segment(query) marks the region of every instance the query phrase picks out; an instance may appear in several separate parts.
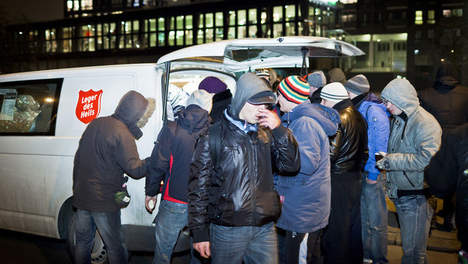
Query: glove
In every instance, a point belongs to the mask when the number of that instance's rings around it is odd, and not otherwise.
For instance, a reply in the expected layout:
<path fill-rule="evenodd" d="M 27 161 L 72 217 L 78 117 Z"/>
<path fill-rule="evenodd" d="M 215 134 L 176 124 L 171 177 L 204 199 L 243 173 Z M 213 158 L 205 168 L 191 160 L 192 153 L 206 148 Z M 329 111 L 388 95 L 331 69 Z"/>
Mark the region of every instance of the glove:
<path fill-rule="evenodd" d="M 381 170 L 386 170 L 386 171 L 390 170 L 390 166 L 389 161 L 387 158 L 384 158 L 380 159 L 380 160 L 376 162 L 376 167 Z"/>

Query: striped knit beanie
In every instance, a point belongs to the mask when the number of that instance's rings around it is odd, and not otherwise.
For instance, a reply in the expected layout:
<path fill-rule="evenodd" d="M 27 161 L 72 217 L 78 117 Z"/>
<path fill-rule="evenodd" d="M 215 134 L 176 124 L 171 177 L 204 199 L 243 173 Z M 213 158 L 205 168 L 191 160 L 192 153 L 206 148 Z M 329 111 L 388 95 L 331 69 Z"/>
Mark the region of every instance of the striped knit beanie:
<path fill-rule="evenodd" d="M 346 99 L 349 99 L 349 96 L 344 86 L 339 82 L 334 82 L 324 86 L 321 91 L 320 97 L 329 101 L 335 102 L 339 102 Z"/>
<path fill-rule="evenodd" d="M 288 101 L 298 104 L 300 104 L 307 100 L 309 95 L 310 89 L 309 85 L 308 85 L 307 81 L 300 77 L 295 75 L 287 77 L 280 82 L 278 90 Z"/>
<path fill-rule="evenodd" d="M 369 92 L 370 88 L 370 86 L 368 80 L 364 75 L 360 74 L 349 79 L 344 85 L 347 90 L 357 95 L 358 95 Z"/>

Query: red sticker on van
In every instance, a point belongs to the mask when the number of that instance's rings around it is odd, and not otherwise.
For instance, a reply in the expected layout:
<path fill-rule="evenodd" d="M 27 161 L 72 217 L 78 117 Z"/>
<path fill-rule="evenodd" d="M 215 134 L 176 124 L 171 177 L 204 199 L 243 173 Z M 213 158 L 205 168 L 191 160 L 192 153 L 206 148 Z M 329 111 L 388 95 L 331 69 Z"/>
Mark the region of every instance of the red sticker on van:
<path fill-rule="evenodd" d="M 79 120 L 84 123 L 87 124 L 97 117 L 99 115 L 101 108 L 101 97 L 103 92 L 102 90 L 94 91 L 93 90 L 83 91 L 79 90 L 79 96 L 76 108 L 76 115 Z"/>

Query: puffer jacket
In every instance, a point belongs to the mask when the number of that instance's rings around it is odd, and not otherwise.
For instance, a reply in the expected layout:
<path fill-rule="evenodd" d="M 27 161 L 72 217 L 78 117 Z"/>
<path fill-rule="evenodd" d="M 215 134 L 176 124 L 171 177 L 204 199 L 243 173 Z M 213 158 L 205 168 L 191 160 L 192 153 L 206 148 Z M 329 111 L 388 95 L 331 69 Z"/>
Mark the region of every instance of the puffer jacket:
<path fill-rule="evenodd" d="M 301 161 L 301 168 L 299 173 L 296 177 L 284 176 L 278 175 L 277 188 L 279 194 L 284 197 L 281 215 L 277 222 L 277 226 L 285 230 L 302 233 L 314 232 L 327 226 L 330 213 L 331 195 L 330 165 L 329 148 L 329 137 L 335 135 L 340 121 L 339 113 L 333 109 L 317 104 L 312 104 L 309 102 L 305 102 L 295 107 L 291 112 L 284 114 L 282 118 L 283 124 L 292 130 L 293 134 L 298 142 Z"/>
<path fill-rule="evenodd" d="M 360 172 L 363 168 L 368 158 L 367 135 L 367 127 L 366 122 L 362 116 L 352 104 L 351 100 L 347 99 L 336 104 L 333 108 L 339 112 L 341 122 L 335 137 L 331 141 L 330 153 L 331 165 L 331 175 L 339 175 L 348 172 Z"/>
<path fill-rule="evenodd" d="M 249 98 L 262 91 L 271 91 L 264 81 L 252 73 L 247 73 L 239 78 L 235 95 L 223 118 L 199 138 L 193 156 L 190 173 L 188 198 L 189 202 L 189 227 L 192 233 L 194 242 L 209 241 L 209 223 L 227 226 L 260 226 L 275 220 L 279 217 L 281 207 L 278 195 L 274 189 L 273 182 L 273 165 L 281 174 L 297 174 L 300 167 L 300 159 L 297 143 L 290 130 L 281 125 L 272 130 L 247 123 L 239 119 L 239 113 Z"/>
<path fill-rule="evenodd" d="M 78 149 L 75 155 L 73 174 L 73 205 L 77 208 L 85 210 L 103 212 L 111 212 L 121 209 L 114 200 L 114 194 L 122 189 L 124 172 L 133 178 L 140 178 L 146 176 L 148 163 L 144 160 L 140 160 L 135 141 L 142 136 L 142 132 L 136 125 L 137 121 L 142 117 L 149 102 L 142 95 L 134 91 L 130 91 L 122 97 L 113 115 L 94 119 L 86 128 L 80 140 Z"/>
<path fill-rule="evenodd" d="M 441 142 L 441 137 L 442 131 L 440 125 L 434 117 L 420 106 L 416 91 L 409 81 L 405 79 L 393 79 L 383 90 L 381 96 L 404 112 L 398 116 L 394 116 L 392 121 L 388 147 L 388 155 L 384 158 L 388 161 L 387 176 L 387 190 L 389 198 L 397 198 L 397 190 L 422 190 L 424 186 L 424 170 L 434 155 L 439 149 Z"/>

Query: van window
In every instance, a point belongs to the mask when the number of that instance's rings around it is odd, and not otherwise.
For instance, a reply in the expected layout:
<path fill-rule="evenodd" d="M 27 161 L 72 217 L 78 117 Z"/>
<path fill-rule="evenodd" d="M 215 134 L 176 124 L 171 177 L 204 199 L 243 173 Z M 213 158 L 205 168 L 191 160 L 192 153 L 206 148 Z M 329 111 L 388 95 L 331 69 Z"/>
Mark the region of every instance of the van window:
<path fill-rule="evenodd" d="M 55 121 L 59 97 L 63 79 L 48 79 L 46 80 L 23 81 L 15 82 L 6 82 L 0 83 L 0 135 L 55 135 Z"/>

